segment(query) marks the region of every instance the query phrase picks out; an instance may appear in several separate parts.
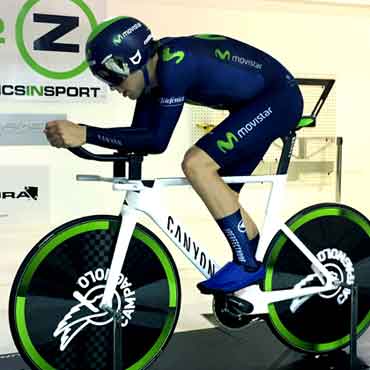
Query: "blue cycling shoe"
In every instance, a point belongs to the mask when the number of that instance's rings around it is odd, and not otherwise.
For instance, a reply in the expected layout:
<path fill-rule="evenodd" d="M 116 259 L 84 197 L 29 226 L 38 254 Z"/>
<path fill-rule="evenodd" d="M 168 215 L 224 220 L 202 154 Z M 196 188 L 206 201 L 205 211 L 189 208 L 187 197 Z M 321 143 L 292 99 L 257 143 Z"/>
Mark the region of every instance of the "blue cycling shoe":
<path fill-rule="evenodd" d="M 197 284 L 197 286 L 201 293 L 206 294 L 231 293 L 246 287 L 257 283 L 265 277 L 265 269 L 262 263 L 260 264 L 257 270 L 252 272 L 247 270 L 245 266 L 234 262 L 229 262 L 223 267 L 211 278 Z"/>

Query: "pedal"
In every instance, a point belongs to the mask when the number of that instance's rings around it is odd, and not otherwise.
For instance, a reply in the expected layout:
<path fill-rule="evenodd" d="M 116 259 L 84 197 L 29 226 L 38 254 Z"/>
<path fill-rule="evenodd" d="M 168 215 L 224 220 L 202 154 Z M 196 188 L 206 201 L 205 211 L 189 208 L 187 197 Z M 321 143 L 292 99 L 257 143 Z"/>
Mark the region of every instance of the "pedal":
<path fill-rule="evenodd" d="M 247 315 L 253 312 L 254 308 L 253 304 L 239 297 L 232 295 L 226 295 L 227 303 L 233 307 L 233 309 L 237 310 L 238 311 L 242 314 Z"/>
<path fill-rule="evenodd" d="M 234 330 L 238 330 L 247 327 L 251 323 L 254 318 L 249 314 L 253 311 L 254 307 L 251 303 L 233 295 L 217 294 L 219 295 L 214 295 L 213 307 L 213 311 L 218 322 L 224 327 L 228 329 Z"/>

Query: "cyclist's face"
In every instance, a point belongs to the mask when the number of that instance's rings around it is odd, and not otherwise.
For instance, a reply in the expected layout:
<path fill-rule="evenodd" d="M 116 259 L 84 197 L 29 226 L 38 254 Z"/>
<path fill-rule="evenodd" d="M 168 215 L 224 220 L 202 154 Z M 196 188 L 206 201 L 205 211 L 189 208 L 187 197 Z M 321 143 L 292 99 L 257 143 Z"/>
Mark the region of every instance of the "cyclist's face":
<path fill-rule="evenodd" d="M 112 90 L 116 90 L 117 91 L 125 97 L 129 97 L 130 99 L 135 100 L 141 95 L 145 87 L 143 74 L 141 70 L 139 70 L 131 74 L 125 79 L 121 82 L 121 84 L 115 87 L 112 87 Z"/>

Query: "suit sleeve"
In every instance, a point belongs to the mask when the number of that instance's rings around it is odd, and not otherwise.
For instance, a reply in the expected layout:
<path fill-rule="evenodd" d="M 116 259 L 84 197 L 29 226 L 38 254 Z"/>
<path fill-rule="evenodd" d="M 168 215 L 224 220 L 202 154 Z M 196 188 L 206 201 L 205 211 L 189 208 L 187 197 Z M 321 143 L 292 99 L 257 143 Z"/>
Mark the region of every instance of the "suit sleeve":
<path fill-rule="evenodd" d="M 178 90 L 172 92 L 162 93 L 158 96 L 149 95 L 139 98 L 137 102 L 133 120 L 131 127 L 115 128 L 100 128 L 86 125 L 87 129 L 87 143 L 118 150 L 129 153 L 133 152 L 158 154 L 165 151 L 169 143 L 170 139 L 182 112 L 185 100 L 184 95 L 179 95 Z"/>
<path fill-rule="evenodd" d="M 191 63 L 187 62 L 185 57 L 184 63 L 176 63 L 176 59 L 160 61 L 157 68 L 157 73 L 159 82 L 159 86 L 150 93 L 140 97 L 137 102 L 133 120 L 131 127 L 105 129 L 87 126 L 87 142 L 93 144 L 113 149 L 117 149 L 127 153 L 135 152 L 140 153 L 161 153 L 165 151 L 182 112 L 185 100 L 185 96 L 188 89 L 192 82 L 190 76 L 194 75 L 190 69 L 193 68 Z"/>

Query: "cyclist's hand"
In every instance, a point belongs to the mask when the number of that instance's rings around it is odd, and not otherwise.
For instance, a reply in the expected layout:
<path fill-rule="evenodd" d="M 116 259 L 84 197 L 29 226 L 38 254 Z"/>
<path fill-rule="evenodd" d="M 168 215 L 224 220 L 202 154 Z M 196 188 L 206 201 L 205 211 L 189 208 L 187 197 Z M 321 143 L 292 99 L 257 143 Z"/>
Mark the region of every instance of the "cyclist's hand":
<path fill-rule="evenodd" d="M 71 148 L 78 147 L 86 143 L 86 127 L 74 123 L 66 120 L 49 121 L 45 127 L 44 132 L 50 144 L 58 148 Z"/>

